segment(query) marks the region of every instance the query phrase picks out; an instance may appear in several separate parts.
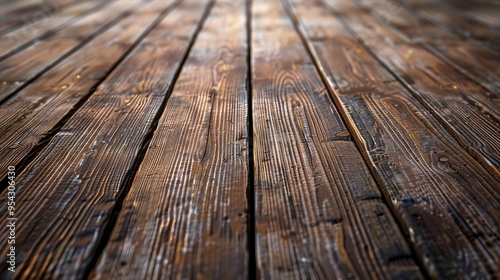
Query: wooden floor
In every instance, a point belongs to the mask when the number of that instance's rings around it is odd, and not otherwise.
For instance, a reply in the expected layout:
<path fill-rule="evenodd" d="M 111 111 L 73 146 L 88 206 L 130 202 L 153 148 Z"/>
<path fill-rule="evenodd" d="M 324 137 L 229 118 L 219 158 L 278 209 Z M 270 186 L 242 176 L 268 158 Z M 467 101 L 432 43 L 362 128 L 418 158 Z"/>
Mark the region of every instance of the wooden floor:
<path fill-rule="evenodd" d="M 500 279 L 500 2 L 485 0 L 117 0 L 0 0 L 0 239 L 0 279 L 429 279 Z"/>

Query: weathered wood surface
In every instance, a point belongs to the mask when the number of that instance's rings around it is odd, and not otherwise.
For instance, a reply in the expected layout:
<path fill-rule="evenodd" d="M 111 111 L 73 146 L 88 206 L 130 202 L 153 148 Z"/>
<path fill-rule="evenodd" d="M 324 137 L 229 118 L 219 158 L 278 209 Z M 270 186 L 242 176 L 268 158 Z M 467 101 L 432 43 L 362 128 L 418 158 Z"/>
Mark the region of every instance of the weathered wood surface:
<path fill-rule="evenodd" d="M 498 46 L 486 46 L 478 42 L 470 40 L 464 40 L 454 34 L 442 29 L 400 5 L 396 5 L 390 0 L 359 0 L 362 6 L 370 10 L 374 16 L 374 19 L 384 24 L 386 23 L 399 30 L 413 41 L 420 44 L 471 79 L 480 84 L 487 89 L 496 94 L 500 94 L 500 52 Z"/>
<path fill-rule="evenodd" d="M 109 71 L 117 64 L 142 35 L 165 8 L 164 3 L 159 0 L 145 5 L 117 23 L 94 39 L 88 44 L 23 89 L 6 103 L 0 105 L 0 113 L 5 117 L 0 120 L 0 158 L 4 159 L 0 163 L 0 169 L 5 168 L 9 165 L 16 165 L 55 127 L 60 126 L 60 121 L 83 99 L 93 92 L 98 84 L 107 76 Z"/>
<path fill-rule="evenodd" d="M 36 1 L 19 1 L 15 3 L 10 7 L 5 7 L 0 14 L 0 35 L 4 35 L 4 34 L 28 24 L 40 21 L 60 10 L 79 2 L 75 0 L 51 0 L 45 1 L 40 0 Z"/>
<path fill-rule="evenodd" d="M 70 277 L 80 278 L 87 273 L 100 239 L 106 232 L 106 227 L 112 217 L 113 211 L 131 178 L 129 173 L 133 168 L 146 136 L 150 132 L 151 126 L 181 63 L 205 6 L 203 3 L 191 3 L 187 1 L 176 8 L 159 24 L 109 76 L 89 99 L 55 136 L 18 178 L 17 193 L 17 215 L 23 222 L 23 227 L 16 232 L 17 256 L 20 263 L 18 277 L 25 279 L 46 277 L 66 279 Z M 170 3 L 166 1 L 156 1 L 149 5 L 152 9 L 145 20 L 154 21 L 156 15 Z M 0 266 L 2 280 L 13 277 L 5 268 L 5 260 Z M 138 25 L 147 24 L 134 18 Z"/>
<path fill-rule="evenodd" d="M 500 2 L 496 1 L 483 0 L 467 1 L 445 0 L 437 2 L 442 6 L 448 8 L 454 9 L 454 12 L 464 14 L 475 19 L 476 20 L 494 28 L 500 28 L 500 18 L 498 14 L 500 10 Z"/>
<path fill-rule="evenodd" d="M 2 16 L 2 20 L 0 20 L 0 23 L 5 22 L 19 15 L 24 11 L 32 9 L 34 7 L 39 7 L 39 6 L 42 2 L 42 0 L 27 0 L 25 1 L 17 1 L 4 4 L 2 3 L 1 5 L 0 16 Z"/>
<path fill-rule="evenodd" d="M 425 36 L 438 40 L 429 41 L 430 45 L 423 44 L 424 47 L 413 43 L 402 33 L 395 33 L 384 26 L 385 21 L 377 20 L 363 12 L 361 17 L 350 17 L 352 27 L 357 33 L 363 42 L 368 45 L 386 65 L 403 80 L 405 84 L 410 86 L 437 117 L 468 150 L 485 164 L 493 167 L 492 174 L 498 178 L 500 163 L 500 116 L 498 108 L 500 104 L 499 96 L 495 93 L 500 89 L 496 86 L 500 80 L 500 53 L 475 42 L 461 40 L 431 27 L 425 28 Z M 412 23 L 416 26 L 426 25 L 418 21 L 412 21 L 412 15 L 404 10 L 392 10 L 390 17 L 400 22 Z M 386 30 L 384 42 L 369 35 L 367 30 Z M 424 34 L 411 28 L 403 28 L 413 36 L 418 32 L 420 37 Z M 478 83 L 483 85 L 485 89 L 480 88 Z M 380 6 L 374 10 L 382 10 Z M 390 52 L 386 47 L 391 46 Z M 395 36 L 386 35 L 390 33 Z"/>
<path fill-rule="evenodd" d="M 185 63 L 154 134 L 144 159 L 135 177 L 129 193 L 125 200 L 115 228 L 92 277 L 98 279 L 110 279 L 113 275 L 123 279 L 247 279 L 249 273 L 247 243 L 247 209 L 246 192 L 248 183 L 247 76 L 247 46 L 244 0 L 218 0 L 214 5 Z"/>
<path fill-rule="evenodd" d="M 378 188 L 333 104 L 300 39 L 279 1 L 257 1 L 253 2 L 252 21 L 252 70 L 255 170 L 257 253 L 260 275 L 264 279 L 286 279 L 301 278 L 305 279 L 348 278 L 405 278 L 418 279 L 422 277 L 407 245 L 382 198 Z"/>
<path fill-rule="evenodd" d="M 416 13 L 431 22 L 445 29 L 455 33 L 467 39 L 472 39 L 480 41 L 488 45 L 498 46 L 500 42 L 500 30 L 484 24 L 476 19 L 465 16 L 463 13 L 452 10 L 445 10 L 439 7 L 438 1 L 435 0 L 431 1 L 421 1 L 403 0 L 399 2 L 405 7 Z"/>
<path fill-rule="evenodd" d="M 411 92 L 466 149 L 489 170 L 493 176 L 500 179 L 500 123 L 500 96 L 492 93 L 476 83 L 420 46 L 411 42 L 406 36 L 391 29 L 377 21 L 366 11 L 354 5 L 350 9 L 338 10 L 333 6 L 340 0 L 333 0 L 330 6 L 344 18 L 355 36 L 398 78 Z"/>
<path fill-rule="evenodd" d="M 58 62 L 76 51 L 79 51 L 72 57 L 80 56 L 79 60 L 75 63 L 80 63 L 82 59 L 82 53 L 92 58 L 87 52 L 96 52 L 101 49 L 103 40 L 113 41 L 111 36 L 105 34 L 116 32 L 120 25 L 115 23 L 126 18 L 127 14 L 133 7 L 138 8 L 142 4 L 136 4 L 139 2 L 123 0 L 124 1 L 116 1 L 110 5 L 80 20 L 64 29 L 36 42 L 25 49 L 3 61 L 0 61 L 0 102 L 4 101 L 24 86 Z M 47 84 L 45 75 L 42 79 L 35 82 Z M 91 39 L 91 44 L 80 50 Z M 131 32 L 130 32 L 131 37 L 139 35 Z M 56 76 L 60 79 L 60 73 Z M 139 20 L 141 16 L 136 16 Z M 97 35 L 97 39 L 92 39 Z"/>
<path fill-rule="evenodd" d="M 97 9 L 101 9 L 106 5 L 112 3 L 111 1 L 101 2 L 95 1 L 93 2 L 84 2 L 60 11 L 60 12 L 40 22 L 33 22 L 14 31 L 8 33 L 1 37 L 0 44 L 0 60 L 3 60 L 14 52 L 19 52 L 20 47 L 24 47 L 30 43 L 34 43 L 34 39 L 39 40 L 73 23 L 89 13 L 93 12 Z"/>
<path fill-rule="evenodd" d="M 0 246 L 0 279 L 290 279 L 498 279 L 500 259 L 500 138 L 498 16 L 499 3 L 493 1 L 411 0 L 135 0 L 0 0 L 0 224 L 0 236 L 7 236 L 7 166 L 17 165 L 16 230 L 17 275 L 7 271 L 7 246 Z M 44 1 L 49 12 L 40 9 Z"/>
<path fill-rule="evenodd" d="M 497 230 L 498 225 L 499 183 L 493 178 L 472 158 L 459 145 L 409 92 L 390 75 L 344 27 L 343 22 L 331 17 L 324 5 L 298 0 L 294 0 L 294 6 L 309 46 L 329 83 L 335 99 L 341 106 L 358 143 L 378 180 L 382 184 L 389 201 L 393 203 L 393 209 L 409 235 L 421 261 L 432 277 L 447 278 L 468 277 L 493 278 L 500 255 Z M 374 38 L 380 34 L 367 33 Z"/>

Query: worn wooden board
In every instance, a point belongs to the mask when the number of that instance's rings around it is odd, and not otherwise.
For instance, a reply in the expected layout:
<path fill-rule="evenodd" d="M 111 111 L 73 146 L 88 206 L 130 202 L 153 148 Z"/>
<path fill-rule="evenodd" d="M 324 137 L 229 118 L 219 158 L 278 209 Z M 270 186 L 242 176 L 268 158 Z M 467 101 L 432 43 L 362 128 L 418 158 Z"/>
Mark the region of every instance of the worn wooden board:
<path fill-rule="evenodd" d="M 0 157 L 4 160 L 0 161 L 0 168 L 5 168 L 9 165 L 16 165 L 56 126 L 75 106 L 93 92 L 98 84 L 130 49 L 133 45 L 152 24 L 169 2 L 155 1 L 144 6 L 119 22 L 93 40 L 53 69 L 47 72 L 38 79 L 31 83 L 8 102 L 0 106 L 0 113 L 5 117 L 0 120 Z"/>
<path fill-rule="evenodd" d="M 496 95 L 500 95 L 500 49 L 494 50 L 483 45 L 470 42 L 466 42 L 461 40 L 442 40 L 436 42 L 431 45 L 427 46 L 430 51 L 460 71 L 469 78 L 475 81 Z"/>
<path fill-rule="evenodd" d="M 464 278 L 497 279 L 500 255 L 499 216 L 500 201 L 498 165 L 498 63 L 497 30 L 486 31 L 499 20 L 487 15 L 497 3 L 469 5 L 465 1 L 427 0 L 399 6 L 395 0 L 253 0 L 218 0 L 207 18 L 211 0 L 183 0 L 160 22 L 168 4 L 163 1 L 56 1 L 69 4 L 39 18 L 32 18 L 41 0 L 3 1 L 0 7 L 0 93 L 17 94 L 0 105 L 0 170 L 18 164 L 17 193 L 19 227 L 17 231 L 18 275 L 6 273 L 6 249 L 0 248 L 0 279 L 69 278 L 127 279 L 164 278 L 232 279 L 237 278 L 358 278 L 363 279 Z M 0 195 L 0 219 L 6 220 L 6 192 Z M 423 13 L 414 13 L 410 6 L 423 7 Z M 0 234 L 8 235 L 6 226 L 0 226 Z M 2 22 L 8 24 L 15 24 L 1 31 Z M 97 5 L 109 7 L 97 12 Z"/>
<path fill-rule="evenodd" d="M 0 16 L 5 17 L 9 15 L 16 14 L 18 14 L 24 11 L 28 10 L 33 7 L 39 7 L 39 6 L 42 2 L 42 0 L 28 0 L 24 1 L 18 1 L 2 4 L 0 12 Z M 7 21 L 7 18 L 3 19 Z"/>
<path fill-rule="evenodd" d="M 467 17 L 463 13 L 452 10 L 445 10 L 439 7 L 438 1 L 431 2 L 427 1 L 416 1 L 404 0 L 400 2 L 403 6 L 440 27 L 455 33 L 465 38 L 477 40 L 489 45 L 497 46 L 500 42 L 500 30 L 491 27 L 473 18 Z"/>
<path fill-rule="evenodd" d="M 322 2 L 314 4 L 300 0 L 293 0 L 298 22 L 324 78 L 329 82 L 328 86 L 336 103 L 340 108 L 355 139 L 377 180 L 382 186 L 385 194 L 405 231 L 408 235 L 421 262 L 430 276 L 434 278 L 493 278 L 500 255 L 500 245 L 498 241 L 498 210 L 500 206 L 500 184 L 460 146 L 420 103 L 399 83 L 389 76 L 387 70 L 345 29 L 345 25 L 330 14 Z M 369 33 L 374 38 L 379 35 Z"/>
<path fill-rule="evenodd" d="M 129 1 L 125 0 L 123 1 L 117 1 L 95 13 L 94 13 L 59 31 L 41 40 L 36 42 L 27 48 L 12 56 L 5 60 L 0 62 L 0 102 L 5 100 L 24 86 L 58 62 L 76 51 L 81 52 L 80 48 L 94 38 L 112 27 L 119 21 L 126 17 L 133 7 L 138 8 L 142 5 L 141 2 Z M 97 38 L 101 38 L 107 35 L 102 35 Z"/>
<path fill-rule="evenodd" d="M 362 279 L 385 278 L 406 278 L 417 279 L 422 277 L 409 249 L 389 211 L 376 184 L 341 119 L 299 37 L 279 1 L 262 1 L 253 2 L 252 19 L 252 81 L 255 170 L 257 260 L 260 277 L 264 279 L 325 279 L 358 278 Z"/>
<path fill-rule="evenodd" d="M 249 273 L 248 237 L 247 226 L 248 221 L 246 193 L 249 182 L 248 178 L 247 81 L 247 44 L 244 0 L 222 0 L 215 3 L 184 65 L 152 138 L 144 159 L 137 173 L 109 241 L 92 276 L 97 279 L 109 279 L 117 274 L 120 279 L 248 279 Z"/>
<path fill-rule="evenodd" d="M 90 266 L 100 245 L 101 238 L 107 234 L 108 225 L 126 187 L 132 179 L 136 157 L 140 154 L 147 136 L 177 72 L 203 11 L 205 3 L 186 1 L 175 8 L 134 50 L 99 87 L 97 91 L 67 122 L 33 161 L 17 176 L 16 205 L 16 215 L 23 225 L 16 230 L 16 253 L 19 273 L 14 276 L 24 279 L 42 278 L 79 279 L 90 273 Z M 164 1 L 151 2 L 154 12 L 143 14 L 144 20 L 153 21 L 160 11 L 171 4 Z M 0 271 L 2 279 L 11 279 L 12 275 L 6 269 L 5 257 L 1 257 Z M 5 203 L 1 203 L 0 212 L 5 219 Z M 133 17 L 135 23 L 142 26 L 147 24 Z M 129 26 L 131 32 L 138 32 L 137 27 Z M 2 248 L 2 256 L 6 256 L 6 248 Z M 5 228 L 0 230 L 6 235 Z"/>
<path fill-rule="evenodd" d="M 94 1 L 92 2 L 83 2 L 63 10 L 39 22 L 33 22 L 5 35 L 1 36 L 0 45 L 0 60 L 3 60 L 14 52 L 19 52 L 21 47 L 24 47 L 31 43 L 35 43 L 35 39 L 39 40 L 63 28 L 72 24 L 87 14 L 95 11 L 95 9 L 100 9 L 113 2 L 109 1 L 104 2 Z"/>
<path fill-rule="evenodd" d="M 39 1 L 19 1 L 8 8 L 4 8 L 0 16 L 0 35 L 3 35 L 25 25 L 40 21 L 56 12 L 79 2 L 74 0 L 51 0 L 43 1 L 37 0 Z"/>
<path fill-rule="evenodd" d="M 460 71 L 447 64 L 421 46 L 413 43 L 402 34 L 373 19 L 367 11 L 361 9 L 356 12 L 342 12 L 343 18 L 347 21 L 355 36 L 386 66 L 437 119 L 459 142 L 469 152 L 498 179 L 500 178 L 500 126 L 500 97 L 471 80 Z"/>
<path fill-rule="evenodd" d="M 444 40 L 459 39 L 464 40 L 463 38 L 448 30 L 442 28 L 420 16 L 416 13 L 406 8 L 401 2 L 397 2 L 393 0 L 357 0 L 350 3 L 350 9 L 354 10 L 363 8 L 369 10 L 374 19 L 386 25 L 391 26 L 399 30 L 415 42 L 431 43 L 437 40 Z M 347 9 L 338 9 L 338 11 L 344 11 L 344 13 L 348 11 Z M 332 2 L 336 4 L 337 2 Z"/>
<path fill-rule="evenodd" d="M 500 2 L 496 1 L 480 0 L 473 1 L 469 1 L 463 0 L 464 1 L 450 0 L 443 0 L 438 3 L 453 9 L 457 12 L 464 14 L 493 28 L 500 28 L 500 17 L 498 16 L 498 12 L 500 9 Z"/>
<path fill-rule="evenodd" d="M 360 4 L 365 8 L 370 10 L 375 19 L 384 24 L 389 24 L 406 35 L 413 41 L 418 43 L 468 77 L 480 84 L 485 88 L 496 94 L 500 94 L 500 49 L 487 46 L 478 42 L 470 40 L 465 40 L 443 29 L 420 17 L 416 14 L 400 6 L 396 5 L 390 0 L 359 0 Z"/>

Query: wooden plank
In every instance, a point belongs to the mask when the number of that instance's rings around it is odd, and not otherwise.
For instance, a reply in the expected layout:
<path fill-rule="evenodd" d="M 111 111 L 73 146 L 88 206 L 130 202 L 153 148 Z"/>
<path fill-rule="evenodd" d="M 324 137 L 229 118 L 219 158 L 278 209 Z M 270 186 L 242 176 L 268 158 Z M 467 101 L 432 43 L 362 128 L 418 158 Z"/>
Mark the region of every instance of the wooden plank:
<path fill-rule="evenodd" d="M 489 90 L 496 95 L 500 95 L 500 50 L 493 50 L 480 44 L 458 40 L 452 40 L 446 41 L 442 40 L 428 46 L 428 49 L 439 57 L 453 66 L 465 75 L 480 84 L 485 88 Z"/>
<path fill-rule="evenodd" d="M 460 13 L 458 13 L 448 10 L 444 10 L 434 3 L 430 3 L 427 1 L 412 1 L 406 0 L 399 2 L 406 8 L 440 27 L 455 33 L 465 38 L 477 40 L 489 45 L 496 46 L 500 43 L 500 31 L 494 28 L 489 27 L 478 21 L 472 18 L 469 18 Z"/>
<path fill-rule="evenodd" d="M 475 81 L 493 93 L 500 94 L 500 52 L 475 41 L 465 40 L 436 26 L 428 21 L 417 16 L 416 14 L 397 6 L 391 6 L 391 0 L 361 0 L 360 3 L 363 7 L 370 10 L 375 17 L 380 16 L 376 19 L 383 24 L 388 23 L 393 27 L 399 30 L 411 39 L 412 41 L 417 42 L 444 61 L 451 65 L 469 78 Z"/>
<path fill-rule="evenodd" d="M 459 142 L 470 153 L 494 176 L 498 179 L 500 178 L 500 132 L 500 96 L 492 93 L 468 78 L 462 73 L 433 55 L 422 47 L 413 43 L 402 34 L 373 19 L 373 17 L 363 9 L 359 9 L 356 13 L 350 12 L 340 12 L 358 39 L 385 65 L 438 120 Z"/>
<path fill-rule="evenodd" d="M 18 90 L 23 87 L 59 61 L 85 45 L 87 42 L 111 27 L 118 21 L 123 19 L 134 7 L 137 8 L 141 6 L 141 2 L 129 1 L 126 0 L 122 1 L 117 1 L 97 12 L 92 14 L 61 30 L 39 41 L 18 53 L 5 60 L 0 62 L 0 102 L 4 101 Z"/>
<path fill-rule="evenodd" d="M 333 279 L 354 278 L 358 279 L 403 278 L 418 279 L 422 277 L 405 240 L 386 205 L 376 184 L 341 119 L 299 37 L 279 1 L 256 0 L 252 12 L 252 84 L 255 166 L 257 253 L 258 270 L 262 279 Z"/>
<path fill-rule="evenodd" d="M 98 8 L 102 9 L 103 7 L 112 3 L 108 1 L 104 2 L 99 2 L 95 1 L 93 2 L 83 2 L 74 6 L 62 10 L 58 13 L 40 22 L 34 22 L 14 31 L 0 37 L 0 60 L 4 59 L 14 51 L 31 42 L 35 39 L 39 40 L 63 28 L 72 24 L 82 17 Z"/>
<path fill-rule="evenodd" d="M 0 168 L 5 168 L 9 165 L 16 165 L 69 113 L 83 99 L 94 91 L 96 86 L 101 82 L 130 49 L 153 24 L 154 20 L 160 16 L 169 2 L 164 3 L 160 0 L 145 4 L 130 15 L 123 19 L 105 32 L 101 34 L 84 47 L 22 90 L 21 92 L 8 102 L 0 106 L 0 113 L 3 117 L 0 121 L 0 158 L 4 159 L 0 163 Z"/>
<path fill-rule="evenodd" d="M 17 1 L 9 3 L 7 3 L 4 5 L 2 5 L 2 9 L 0 11 L 0 16 L 5 16 L 11 14 L 16 13 L 22 10 L 24 10 L 32 6 L 39 5 L 41 4 L 41 0 L 28 0 L 24 1 Z"/>
<path fill-rule="evenodd" d="M 434 3 L 448 10 L 452 10 L 452 12 L 461 14 L 479 22 L 491 28 L 500 28 L 500 17 L 498 16 L 498 12 L 500 9 L 500 2 L 496 1 L 482 1 L 478 0 L 474 1 L 457 1 L 445 0 Z"/>
<path fill-rule="evenodd" d="M 19 1 L 18 5 L 4 11 L 0 17 L 0 34 L 3 35 L 24 25 L 37 22 L 51 15 L 59 10 L 79 2 L 74 0 L 49 0 L 47 1 L 25 1 Z"/>
<path fill-rule="evenodd" d="M 293 4 L 302 32 L 328 86 L 354 137 L 378 182 L 383 186 L 384 193 L 399 221 L 411 240 L 421 262 L 431 278 L 456 279 L 468 278 L 489 279 L 495 278 L 496 270 L 500 257 L 499 235 L 497 229 L 499 220 L 498 211 L 500 207 L 500 184 L 468 154 L 406 89 L 392 78 L 387 71 L 345 28 L 344 21 L 331 15 L 320 1 L 313 3 L 300 0 L 294 0 Z M 378 35 L 366 32 L 374 38 Z M 346 2 L 338 6 L 347 7 Z"/>
<path fill-rule="evenodd" d="M 117 203 L 125 190 L 121 188 L 132 181 L 132 169 L 158 112 L 186 52 L 204 7 L 204 2 L 182 3 L 163 19 L 101 85 L 97 91 L 60 130 L 34 160 L 17 176 L 16 205 L 16 215 L 22 224 L 16 231 L 16 257 L 18 273 L 13 275 L 19 279 L 37 279 L 41 278 L 58 279 L 83 279 L 87 274 L 103 235 L 107 234 L 107 227 Z M 137 12 L 142 18 L 131 17 L 135 25 L 141 26 L 154 19 L 169 3 L 162 0 L 150 3 L 148 13 Z M 5 252 L 3 247 L 0 268 L 2 279 L 12 279 L 12 274 L 6 270 Z M 137 33 L 137 26 L 130 25 L 130 30 Z M 4 218 L 6 208 L 0 208 Z"/>
<path fill-rule="evenodd" d="M 496 1 L 471 1 L 455 1 L 447 0 L 442 2 L 447 5 L 452 7 L 461 13 L 464 13 L 478 21 L 479 21 L 492 27 L 493 28 L 500 28 L 500 17 L 498 16 L 498 12 L 500 8 L 500 2 Z"/>
<path fill-rule="evenodd" d="M 248 186 L 248 144 L 247 115 L 248 111 L 246 86 L 247 78 L 247 44 L 244 0 L 223 0 L 216 2 L 185 63 L 154 134 L 147 152 L 124 203 L 111 237 L 92 276 L 96 279 L 109 279 L 114 276 L 132 279 L 247 279 L 249 272 L 249 255 L 247 247 L 247 236 L 246 190 Z"/>
<path fill-rule="evenodd" d="M 350 6 L 342 9 L 335 9 L 339 12 L 346 13 L 350 10 L 354 10 L 359 13 L 361 8 L 369 11 L 373 17 L 372 21 L 378 21 L 391 26 L 400 31 L 411 39 L 412 41 L 419 42 L 431 43 L 435 41 L 442 40 L 463 39 L 463 38 L 448 30 L 439 27 L 435 24 L 418 15 L 418 14 L 406 8 L 399 2 L 395 2 L 392 0 L 357 0 L 350 3 Z M 338 4 L 338 1 L 332 3 Z"/>

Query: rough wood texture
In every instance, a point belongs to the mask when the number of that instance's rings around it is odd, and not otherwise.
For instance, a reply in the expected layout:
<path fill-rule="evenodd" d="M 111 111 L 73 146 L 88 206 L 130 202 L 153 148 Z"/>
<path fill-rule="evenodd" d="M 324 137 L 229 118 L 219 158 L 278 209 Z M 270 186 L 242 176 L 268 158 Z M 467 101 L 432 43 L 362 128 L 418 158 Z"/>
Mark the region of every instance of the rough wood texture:
<path fill-rule="evenodd" d="M 353 33 L 397 77 L 412 93 L 468 151 L 488 169 L 493 176 L 500 179 L 500 124 L 500 96 L 492 93 L 468 78 L 460 72 L 433 55 L 420 46 L 412 43 L 403 35 L 374 20 L 365 10 L 356 7 L 345 11 L 334 10 L 340 13 L 347 22 Z"/>
<path fill-rule="evenodd" d="M 294 6 L 310 48 L 322 70 L 336 101 L 342 108 L 351 130 L 355 132 L 355 137 L 379 182 L 383 185 L 384 191 L 396 214 L 409 235 L 421 261 L 431 277 L 454 278 L 476 277 L 488 279 L 494 277 L 500 254 L 498 236 L 499 183 L 493 178 L 472 158 L 456 142 L 409 92 L 391 78 L 388 73 L 344 28 L 337 19 L 333 18 L 321 4 L 312 5 L 303 1 L 295 0 Z M 383 35 L 370 33 L 374 37 Z"/>
<path fill-rule="evenodd" d="M 255 168 L 257 248 L 258 269 L 262 278 L 283 279 L 301 278 L 306 279 L 347 278 L 351 277 L 364 279 L 377 278 L 403 278 L 418 279 L 422 277 L 401 234 L 388 209 L 382 201 L 382 196 L 349 135 L 306 51 L 279 1 L 253 1 L 252 67 Z"/>
<path fill-rule="evenodd" d="M 0 33 L 1 35 L 31 23 L 40 21 L 58 11 L 79 2 L 75 0 L 45 0 L 47 1 L 38 0 L 36 1 L 19 1 L 11 6 L 10 8 L 5 8 L 0 14 Z"/>
<path fill-rule="evenodd" d="M 223 0 L 216 2 L 186 61 L 152 139 L 148 150 L 125 200 L 114 231 L 92 276 L 98 279 L 108 279 L 114 275 L 122 279 L 247 279 L 249 272 L 247 246 L 247 212 L 246 190 L 248 186 L 247 119 L 248 112 L 246 82 L 247 77 L 245 7 L 243 0 Z"/>
<path fill-rule="evenodd" d="M 98 8 L 102 10 L 104 6 L 113 2 L 101 2 L 95 1 L 93 2 L 83 2 L 67 9 L 62 10 L 58 13 L 40 22 L 33 22 L 1 37 L 0 44 L 0 60 L 4 60 L 7 56 L 20 47 L 25 45 L 35 39 L 39 40 L 63 28 L 72 24 L 84 16 Z"/>
<path fill-rule="evenodd" d="M 21 161 L 43 137 L 51 131 L 78 102 L 93 92 L 98 83 L 104 79 L 113 66 L 129 51 L 131 46 L 135 43 L 165 8 L 165 4 L 158 0 L 140 8 L 131 15 L 120 21 L 105 32 L 101 34 L 80 50 L 30 84 L 6 103 L 0 106 L 0 113 L 5 117 L 0 120 L 0 157 L 4 159 L 0 164 L 0 170 L 5 168 L 9 165 L 15 165 Z"/>
<path fill-rule="evenodd" d="M 488 26 L 473 18 L 469 18 L 460 13 L 453 10 L 445 10 L 439 7 L 436 0 L 428 1 L 420 1 L 402 0 L 401 2 L 404 6 L 431 22 L 445 29 L 455 33 L 467 39 L 472 39 L 480 41 L 488 45 L 498 46 L 500 42 L 500 30 Z"/>
<path fill-rule="evenodd" d="M 500 17 L 498 16 L 498 12 L 500 8 L 500 2 L 496 1 L 482 0 L 469 1 L 463 0 L 464 1 L 448 0 L 443 0 L 438 2 L 440 5 L 445 7 L 449 9 L 453 9 L 455 13 L 460 13 L 472 18 L 484 24 L 493 28 L 500 28 Z"/>
<path fill-rule="evenodd" d="M 19 278 L 28 279 L 45 277 L 66 279 L 82 277 L 87 271 L 99 242 L 105 231 L 117 202 L 123 194 L 122 186 L 127 183 L 136 158 L 166 95 L 189 44 L 204 7 L 203 3 L 188 3 L 182 4 L 164 19 L 116 69 L 101 85 L 98 90 L 61 129 L 18 178 L 17 193 L 17 217 L 24 222 L 16 233 Z M 13 276 L 5 268 L 5 262 L 3 256 L 0 269 L 2 279 L 9 279 Z M 165 1 L 158 1 L 151 4 L 157 14 L 169 4 Z M 154 20 L 154 13 L 144 17 L 150 21 Z M 2 248 L 2 256 L 6 255 L 6 248 Z M 6 234 L 6 230 L 1 228 L 0 233 Z M 146 22 L 136 22 L 142 26 Z M 6 214 L 2 211 L 4 220 Z"/>
<path fill-rule="evenodd" d="M 0 233 L 6 245 L 0 247 L 0 279 L 247 279 L 500 279 L 500 92 L 499 1 L 482 0 L 89 0 L 0 0 Z M 8 201 L 8 166 L 16 165 L 16 275 L 7 271 Z"/>
<path fill-rule="evenodd" d="M 493 46 L 489 47 L 475 41 L 469 40 L 464 40 L 453 34 L 442 29 L 407 9 L 397 5 L 390 0 L 359 0 L 360 4 L 372 12 L 374 19 L 380 22 L 389 24 L 409 37 L 412 41 L 417 42 L 442 59 L 460 71 L 470 79 L 475 81 L 493 93 L 500 94 L 500 53 L 497 46 Z"/>
<path fill-rule="evenodd" d="M 124 0 L 125 1 L 118 1 L 86 17 L 70 26 L 43 39 L 5 60 L 0 62 L 0 102 L 5 100 L 19 89 L 41 74 L 52 65 L 78 49 L 76 56 L 83 52 L 91 59 L 93 58 L 87 53 L 91 47 L 87 46 L 82 50 L 78 50 L 90 39 L 104 32 L 107 34 L 116 30 L 120 25 L 112 25 L 127 16 L 125 14 L 133 8 L 131 7 L 139 8 L 137 2 Z M 102 49 L 101 40 L 107 35 L 101 35 L 91 41 L 94 48 L 91 52 L 97 52 L 97 49 Z M 113 42 L 113 37 L 109 37 L 106 40 Z M 131 37 L 139 35 L 131 32 L 130 32 Z M 37 83 L 47 83 L 43 80 Z M 78 64 L 82 61 L 81 56 Z M 137 19 L 144 20 L 137 16 Z M 56 75 L 60 78 L 61 74 Z M 111 27 L 110 31 L 106 30 Z M 45 75 L 42 79 L 46 79 Z"/>

